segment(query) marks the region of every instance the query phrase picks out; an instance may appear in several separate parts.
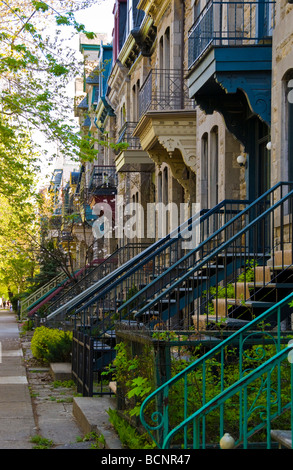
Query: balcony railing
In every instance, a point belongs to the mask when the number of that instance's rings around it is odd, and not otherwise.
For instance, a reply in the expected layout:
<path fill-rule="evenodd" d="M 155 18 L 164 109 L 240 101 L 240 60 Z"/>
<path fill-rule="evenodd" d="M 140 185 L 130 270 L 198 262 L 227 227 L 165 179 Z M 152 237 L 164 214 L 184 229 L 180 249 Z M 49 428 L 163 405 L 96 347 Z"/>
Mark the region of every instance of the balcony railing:
<path fill-rule="evenodd" d="M 169 111 L 183 109 L 194 109 L 194 100 L 189 98 L 187 85 L 184 81 L 184 70 L 158 70 L 151 70 L 140 90 L 139 95 L 139 113 L 140 117 L 148 111 Z"/>
<path fill-rule="evenodd" d="M 253 2 L 247 1 L 235 2 L 210 0 L 202 11 L 189 32 L 188 43 L 188 64 L 189 70 L 193 65 L 210 47 L 219 46 L 238 46 L 266 44 L 271 41 L 272 34 L 275 24 L 275 2 L 262 0 Z"/>
<path fill-rule="evenodd" d="M 88 190 L 90 194 L 94 193 L 96 190 L 106 188 L 116 188 L 117 186 L 118 180 L 115 166 L 103 166 L 95 165 L 92 172 L 89 184 Z"/>
<path fill-rule="evenodd" d="M 127 143 L 128 145 L 128 150 L 141 150 L 141 146 L 139 137 L 134 137 L 133 134 L 134 130 L 137 126 L 137 122 L 125 122 L 125 123 L 120 130 L 118 139 L 117 144 L 122 143 Z"/>

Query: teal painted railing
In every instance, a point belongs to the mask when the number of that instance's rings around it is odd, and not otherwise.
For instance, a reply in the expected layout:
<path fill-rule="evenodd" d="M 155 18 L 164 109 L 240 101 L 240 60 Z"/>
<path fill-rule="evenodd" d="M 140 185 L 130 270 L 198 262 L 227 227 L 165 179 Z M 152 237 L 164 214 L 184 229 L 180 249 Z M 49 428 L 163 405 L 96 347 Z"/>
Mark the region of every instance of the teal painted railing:
<path fill-rule="evenodd" d="M 223 341 L 211 350 L 194 361 L 148 396 L 141 406 L 140 418 L 143 425 L 159 448 L 179 447 L 197 449 L 210 447 L 218 447 L 221 437 L 226 433 L 230 433 L 235 440 L 235 446 L 248 447 L 249 440 L 258 431 L 265 428 L 267 445 L 270 448 L 270 432 L 272 420 L 280 416 L 288 410 L 290 415 L 285 421 L 289 429 L 293 429 L 291 408 L 292 398 L 292 364 L 287 359 L 290 348 L 288 344 L 292 331 L 282 331 L 283 309 L 290 315 L 293 311 L 288 305 L 293 299 L 293 292 L 282 300 Z M 276 325 L 275 330 L 271 329 L 272 323 Z"/>

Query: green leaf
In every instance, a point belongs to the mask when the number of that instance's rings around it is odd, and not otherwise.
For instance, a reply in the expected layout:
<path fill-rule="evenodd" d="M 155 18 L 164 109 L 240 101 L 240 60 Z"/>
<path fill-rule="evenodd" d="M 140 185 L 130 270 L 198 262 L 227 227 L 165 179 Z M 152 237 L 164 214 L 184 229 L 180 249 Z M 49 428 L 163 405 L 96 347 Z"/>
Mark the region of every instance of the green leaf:
<path fill-rule="evenodd" d="M 63 16 L 58 16 L 56 19 L 57 26 L 58 25 L 69 25 L 71 24 L 69 19 L 67 18 L 69 17 Z"/>
<path fill-rule="evenodd" d="M 49 8 L 49 7 L 45 2 L 39 1 L 35 1 L 33 0 L 32 3 L 36 10 L 38 11 L 40 10 L 44 12 L 48 10 Z"/>

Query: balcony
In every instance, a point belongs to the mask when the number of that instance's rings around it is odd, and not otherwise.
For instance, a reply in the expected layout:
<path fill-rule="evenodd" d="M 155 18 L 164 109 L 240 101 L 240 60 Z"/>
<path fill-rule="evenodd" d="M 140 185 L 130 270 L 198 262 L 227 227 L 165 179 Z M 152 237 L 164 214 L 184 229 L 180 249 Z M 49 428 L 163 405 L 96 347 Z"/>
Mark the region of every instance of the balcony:
<path fill-rule="evenodd" d="M 133 133 L 136 127 L 137 122 L 125 122 L 125 123 L 120 130 L 117 143 L 124 143 L 128 144 L 128 148 L 119 152 L 115 160 L 116 170 L 122 172 L 136 172 L 153 171 L 154 165 L 148 154 L 142 149 L 139 138 L 137 136 L 133 136 Z"/>
<path fill-rule="evenodd" d="M 139 137 L 143 151 L 147 152 L 153 162 L 159 165 L 167 163 L 175 179 L 190 193 L 194 190 L 194 182 L 191 183 L 191 179 L 186 179 L 187 170 L 191 169 L 195 174 L 196 170 L 196 112 L 194 99 L 189 98 L 187 84 L 184 78 L 185 72 L 181 70 L 151 70 L 139 92 L 139 121 L 132 136 Z"/>
<path fill-rule="evenodd" d="M 275 2 L 267 2 L 263 1 L 257 2 L 228 2 L 210 1 L 203 10 L 189 32 L 188 41 L 188 65 L 189 69 L 209 50 L 213 47 L 232 47 L 257 46 L 271 44 L 272 34 L 275 24 Z"/>
<path fill-rule="evenodd" d="M 125 122 L 121 129 L 120 128 L 117 144 L 124 142 L 128 144 L 128 149 L 134 150 L 138 150 L 141 149 L 140 141 L 139 141 L 138 137 L 133 137 L 133 132 L 137 124 L 137 122 Z"/>
<path fill-rule="evenodd" d="M 189 69 L 186 77 L 189 89 L 189 96 L 195 99 L 197 103 L 208 115 L 216 111 L 220 112 L 224 118 L 228 129 L 245 147 L 250 133 L 244 127 L 245 118 L 250 115 L 258 117 L 269 126 L 271 121 L 271 83 L 272 61 L 272 37 L 275 24 L 275 2 L 269 1 L 252 1 L 222 2 L 210 0 L 189 31 L 188 40 L 188 65 Z"/>
<path fill-rule="evenodd" d="M 114 165 L 110 166 L 105 166 L 95 165 L 92 172 L 90 179 L 89 185 L 88 192 L 90 196 L 95 195 L 99 195 L 116 194 L 116 190 L 118 181 L 117 177 L 116 168 Z"/>
<path fill-rule="evenodd" d="M 166 111 L 189 110 L 194 109 L 194 100 L 189 98 L 187 85 L 184 81 L 184 71 L 180 70 L 151 70 L 140 90 L 139 97 L 139 114 L 141 118 L 146 112 L 153 111 Z"/>

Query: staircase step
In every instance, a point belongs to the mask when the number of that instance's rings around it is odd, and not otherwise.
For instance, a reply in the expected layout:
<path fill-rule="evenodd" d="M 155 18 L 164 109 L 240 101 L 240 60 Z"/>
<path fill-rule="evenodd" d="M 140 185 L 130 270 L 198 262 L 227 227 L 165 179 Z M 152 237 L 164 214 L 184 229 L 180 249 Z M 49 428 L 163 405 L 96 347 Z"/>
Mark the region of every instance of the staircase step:
<path fill-rule="evenodd" d="M 293 269 L 293 265 L 276 265 L 273 267 L 271 267 L 271 270 L 281 271 L 284 270 L 288 270 L 292 271 Z"/>
<path fill-rule="evenodd" d="M 192 292 L 194 289 L 191 287 L 179 287 L 175 288 L 176 291 L 185 293 L 186 292 Z"/>
<path fill-rule="evenodd" d="M 290 250 L 285 250 L 283 251 L 276 251 L 274 254 L 274 261 L 277 266 L 279 266 L 283 264 L 288 266 L 292 265 L 292 251 Z"/>
<path fill-rule="evenodd" d="M 271 438 L 280 444 L 280 446 L 283 446 L 287 448 L 292 449 L 292 431 L 288 430 L 271 430 Z"/>
<path fill-rule="evenodd" d="M 228 328 L 230 327 L 234 329 L 235 328 L 240 328 L 250 322 L 247 320 L 236 319 L 227 317 L 223 317 L 211 315 L 207 316 L 208 315 L 199 315 L 198 318 L 195 314 L 192 318 L 195 328 L 195 329 L 199 331 L 206 330 L 207 326 L 207 324 L 216 323 L 220 321 L 222 326 L 224 323 Z"/>
<path fill-rule="evenodd" d="M 276 302 L 272 302 L 256 301 L 246 301 L 245 303 L 245 307 L 246 306 L 254 308 L 264 308 L 268 309 L 273 306 L 274 306 Z"/>
<path fill-rule="evenodd" d="M 157 311 L 150 310 L 146 311 L 142 313 L 139 311 L 134 311 L 132 312 L 135 318 L 139 318 L 141 316 L 159 316 L 159 312 Z"/>
<path fill-rule="evenodd" d="M 293 283 L 274 283 L 272 282 L 264 285 L 262 282 L 248 282 L 247 284 L 249 288 L 257 287 L 258 288 L 271 288 L 269 289 L 276 288 L 284 288 L 293 289 Z"/>
<path fill-rule="evenodd" d="M 256 284 L 258 282 L 267 283 L 271 281 L 271 270 L 269 266 L 256 266 L 255 269 L 255 280 Z"/>
<path fill-rule="evenodd" d="M 111 349 L 111 347 L 104 343 L 100 341 L 94 341 L 94 343 L 93 347 L 94 351 L 100 351 L 107 350 Z"/>

